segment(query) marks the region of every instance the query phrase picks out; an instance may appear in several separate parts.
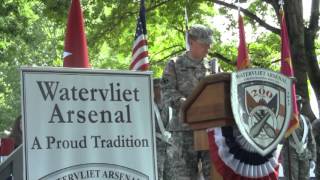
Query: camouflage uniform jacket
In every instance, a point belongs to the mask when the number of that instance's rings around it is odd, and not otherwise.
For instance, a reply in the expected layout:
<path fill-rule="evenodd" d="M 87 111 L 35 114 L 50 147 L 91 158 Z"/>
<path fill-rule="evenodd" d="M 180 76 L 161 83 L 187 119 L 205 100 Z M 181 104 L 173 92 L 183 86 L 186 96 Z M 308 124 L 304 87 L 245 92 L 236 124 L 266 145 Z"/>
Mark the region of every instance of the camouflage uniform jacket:
<path fill-rule="evenodd" d="M 301 117 L 302 115 L 305 119 L 307 126 L 308 127 L 304 127 L 304 123 L 301 118 L 300 116 L 299 121 L 299 127 L 294 131 L 296 134 L 299 140 L 301 140 L 303 136 L 303 128 L 308 128 L 308 133 L 305 142 L 307 146 L 306 145 L 306 149 L 303 149 L 301 153 L 299 154 L 298 158 L 301 160 L 316 160 L 316 145 L 314 137 L 312 131 L 312 127 L 309 119 L 305 116 L 301 114 L 300 115 Z M 296 149 L 295 144 L 295 143 L 292 133 L 289 137 L 289 142 L 290 146 L 294 149 Z"/>
<path fill-rule="evenodd" d="M 320 156 L 320 135 L 319 135 L 315 137 L 316 147 L 317 154 L 317 158 L 320 158 L 319 154 Z M 320 162 L 320 159 L 319 160 Z"/>
<path fill-rule="evenodd" d="M 162 99 L 166 106 L 171 106 L 173 110 L 173 116 L 169 124 L 168 131 L 181 131 L 190 130 L 188 126 L 179 118 L 179 112 L 181 104 L 180 98 L 186 98 L 191 95 L 192 92 L 197 85 L 201 79 L 210 74 L 210 69 L 208 61 L 205 59 L 201 61 L 197 61 L 190 59 L 187 55 L 187 53 L 183 53 L 183 54 L 169 61 L 166 67 L 161 81 L 161 85 Z"/>
<path fill-rule="evenodd" d="M 319 160 L 320 156 L 320 134 L 319 134 L 315 136 L 315 140 L 317 147 L 316 145 L 317 154 L 317 158 L 315 172 L 317 179 L 320 179 L 320 158 Z"/>

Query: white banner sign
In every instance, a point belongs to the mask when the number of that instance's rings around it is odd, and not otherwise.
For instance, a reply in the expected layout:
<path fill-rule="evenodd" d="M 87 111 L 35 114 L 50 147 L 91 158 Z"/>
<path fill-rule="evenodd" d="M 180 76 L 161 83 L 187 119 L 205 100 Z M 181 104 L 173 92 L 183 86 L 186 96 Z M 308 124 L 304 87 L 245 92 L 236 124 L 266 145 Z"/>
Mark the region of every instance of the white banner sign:
<path fill-rule="evenodd" d="M 117 72 L 113 71 L 55 68 L 22 68 L 21 72 L 22 84 L 22 100 L 24 139 L 24 176 L 26 180 L 52 180 L 71 180 L 92 179 L 101 180 L 110 179 L 143 180 L 156 180 L 155 134 L 152 104 L 153 100 L 151 72 L 133 72 L 127 71 Z"/>

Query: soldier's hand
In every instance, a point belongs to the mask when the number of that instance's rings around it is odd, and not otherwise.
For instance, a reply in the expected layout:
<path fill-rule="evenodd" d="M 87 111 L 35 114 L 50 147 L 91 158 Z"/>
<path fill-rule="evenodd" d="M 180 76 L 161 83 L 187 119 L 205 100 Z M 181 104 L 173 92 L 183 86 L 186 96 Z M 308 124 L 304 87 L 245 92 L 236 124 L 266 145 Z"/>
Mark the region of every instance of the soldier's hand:
<path fill-rule="evenodd" d="M 181 106 L 186 100 L 186 98 L 184 97 L 180 97 L 182 98 L 179 98 L 178 102 L 178 106 L 180 106 L 181 108 Z"/>
<path fill-rule="evenodd" d="M 164 131 L 163 135 L 164 139 L 166 142 L 170 142 L 171 138 L 171 133 L 167 131 Z"/>

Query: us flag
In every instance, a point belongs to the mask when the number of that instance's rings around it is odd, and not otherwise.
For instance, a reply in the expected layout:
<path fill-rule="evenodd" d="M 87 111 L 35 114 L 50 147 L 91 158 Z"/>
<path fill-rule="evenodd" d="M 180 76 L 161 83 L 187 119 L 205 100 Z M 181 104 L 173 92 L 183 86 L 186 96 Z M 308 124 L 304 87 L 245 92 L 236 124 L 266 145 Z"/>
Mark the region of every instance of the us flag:
<path fill-rule="evenodd" d="M 132 50 L 132 58 L 130 66 L 130 70 L 139 70 L 144 71 L 148 69 L 149 65 L 148 55 L 147 36 L 146 24 L 145 11 L 144 0 L 140 0 L 140 10 L 137 24 L 133 47 Z"/>

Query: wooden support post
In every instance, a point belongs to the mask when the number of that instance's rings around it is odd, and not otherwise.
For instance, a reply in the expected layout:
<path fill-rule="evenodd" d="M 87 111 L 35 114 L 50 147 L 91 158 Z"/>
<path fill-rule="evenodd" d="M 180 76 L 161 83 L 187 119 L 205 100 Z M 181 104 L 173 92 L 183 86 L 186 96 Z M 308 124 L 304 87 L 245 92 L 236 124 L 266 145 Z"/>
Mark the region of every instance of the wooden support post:
<path fill-rule="evenodd" d="M 182 118 L 194 131 L 194 146 L 195 150 L 199 151 L 205 150 L 209 151 L 208 137 L 207 133 L 205 129 L 223 126 L 230 125 L 234 124 L 233 113 L 232 115 L 230 96 L 230 79 L 231 75 L 228 73 L 220 73 L 205 77 L 198 85 L 186 101 L 182 106 Z M 217 171 L 214 167 L 213 163 L 211 163 L 212 167 L 211 174 L 211 180 L 222 180 L 222 177 Z"/>
<path fill-rule="evenodd" d="M 198 130 L 194 131 L 194 149 L 197 151 L 209 151 L 208 136 L 206 131 L 204 130 Z M 221 180 L 223 179 L 221 175 L 217 172 L 216 168 L 215 168 L 213 163 L 211 163 L 211 172 L 210 177 L 211 175 L 211 180 Z"/>

